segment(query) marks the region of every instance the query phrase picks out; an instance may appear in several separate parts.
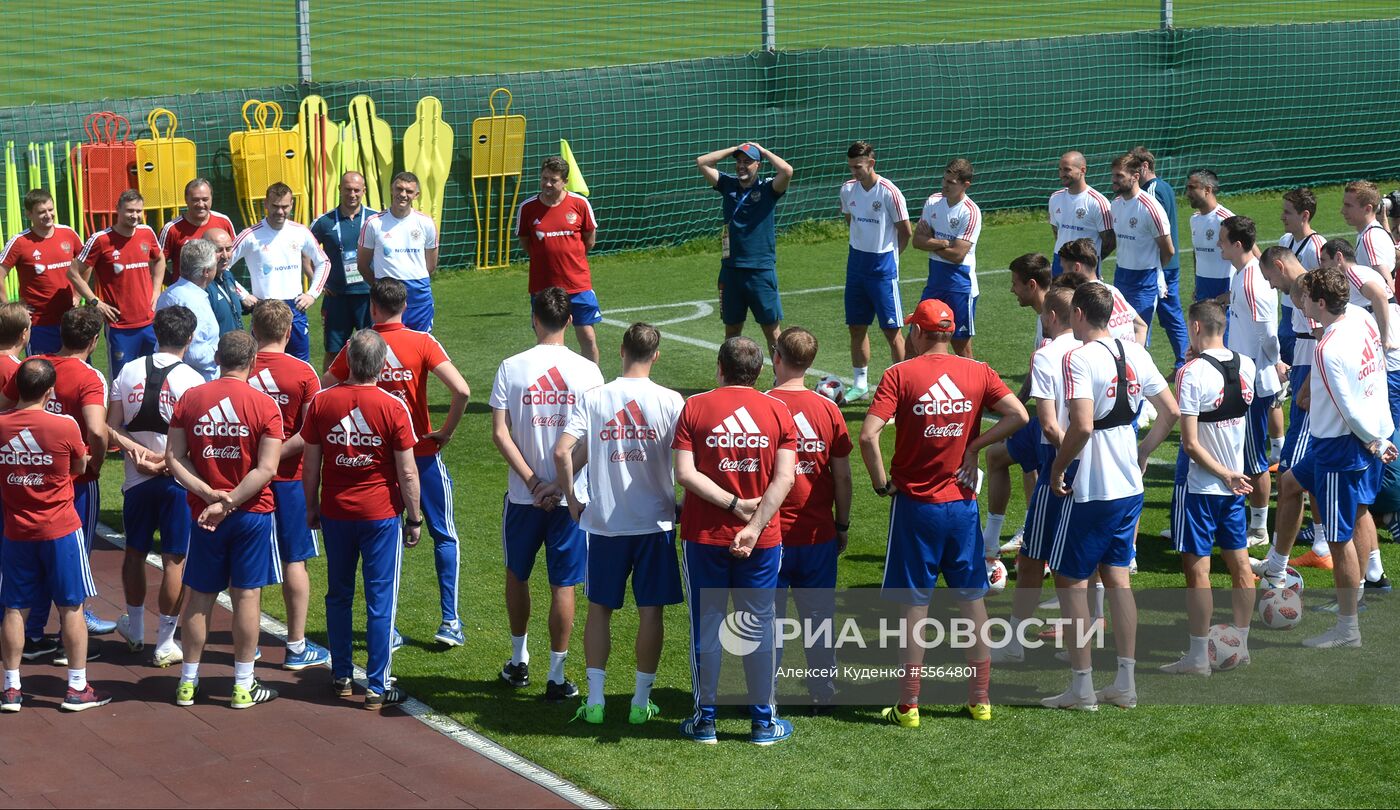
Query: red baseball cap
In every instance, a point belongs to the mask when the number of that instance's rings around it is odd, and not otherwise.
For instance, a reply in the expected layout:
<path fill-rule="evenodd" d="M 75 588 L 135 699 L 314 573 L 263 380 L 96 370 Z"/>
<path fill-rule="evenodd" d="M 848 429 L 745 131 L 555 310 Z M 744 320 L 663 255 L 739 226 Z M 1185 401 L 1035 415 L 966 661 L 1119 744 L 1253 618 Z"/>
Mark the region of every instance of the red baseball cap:
<path fill-rule="evenodd" d="M 921 302 L 911 314 L 905 319 L 904 323 L 916 325 L 925 331 L 934 332 L 953 333 L 956 328 L 954 317 L 950 307 L 939 299 L 928 299 Z"/>

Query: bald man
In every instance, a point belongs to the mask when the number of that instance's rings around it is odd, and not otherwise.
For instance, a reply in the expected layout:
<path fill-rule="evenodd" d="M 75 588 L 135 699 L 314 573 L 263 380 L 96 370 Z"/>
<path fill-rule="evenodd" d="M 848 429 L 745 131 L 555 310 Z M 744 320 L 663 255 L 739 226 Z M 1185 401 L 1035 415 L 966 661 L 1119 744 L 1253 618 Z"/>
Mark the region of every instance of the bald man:
<path fill-rule="evenodd" d="M 243 329 L 243 316 L 245 307 L 251 308 L 253 299 L 228 269 L 233 251 L 233 239 L 229 232 L 219 228 L 209 228 L 202 238 L 214 245 L 216 260 L 216 275 L 206 288 L 212 310 L 218 323 L 220 335 Z"/>
<path fill-rule="evenodd" d="M 325 368 L 340 351 L 354 331 L 372 326 L 369 311 L 369 286 L 357 261 L 357 251 L 361 230 L 366 221 L 378 213 L 362 204 L 367 183 L 361 173 L 350 171 L 342 175 L 339 187 L 339 206 L 320 216 L 310 228 L 330 261 L 330 272 L 322 307 L 324 322 Z"/>
<path fill-rule="evenodd" d="M 1079 151 L 1068 151 L 1061 156 L 1058 165 L 1058 174 L 1064 187 L 1050 195 L 1048 206 L 1049 221 L 1055 241 L 1052 266 L 1052 277 L 1058 277 L 1062 271 L 1058 251 L 1065 243 L 1082 238 L 1091 239 L 1101 260 L 1107 257 L 1116 247 L 1109 201 L 1086 182 L 1087 162 Z"/>

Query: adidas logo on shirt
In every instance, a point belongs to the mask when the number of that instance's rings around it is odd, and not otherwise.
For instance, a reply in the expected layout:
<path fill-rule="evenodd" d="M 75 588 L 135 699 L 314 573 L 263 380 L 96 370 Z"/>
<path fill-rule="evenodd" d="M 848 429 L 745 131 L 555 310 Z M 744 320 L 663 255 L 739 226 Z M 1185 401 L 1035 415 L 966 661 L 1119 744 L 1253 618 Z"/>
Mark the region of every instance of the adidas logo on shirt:
<path fill-rule="evenodd" d="M 280 391 L 270 369 L 264 369 L 249 379 L 249 384 L 255 389 L 263 392 L 281 405 L 287 405 L 290 401 L 290 396 Z"/>
<path fill-rule="evenodd" d="M 40 466 L 53 464 L 54 456 L 45 452 L 37 443 L 30 429 L 26 428 L 8 442 L 0 452 L 0 463 L 17 466 Z"/>
<path fill-rule="evenodd" d="M 251 435 L 250 429 L 239 420 L 229 397 L 225 397 L 219 403 L 198 419 L 193 428 L 194 435 L 204 437 L 247 437 Z"/>
<path fill-rule="evenodd" d="M 794 420 L 798 433 L 797 446 L 796 450 L 800 453 L 824 453 L 828 446 L 821 439 L 808 420 L 806 414 L 799 412 L 794 415 Z"/>
<path fill-rule="evenodd" d="M 384 369 L 382 370 L 379 378 L 381 382 L 411 382 L 414 378 L 414 373 L 403 365 L 391 348 L 386 346 L 387 350 Z"/>
<path fill-rule="evenodd" d="M 945 372 L 940 378 L 918 401 L 913 407 L 913 413 L 921 416 L 963 414 L 971 412 L 973 405 Z"/>
<path fill-rule="evenodd" d="M 351 447 L 378 447 L 383 445 L 383 439 L 374 433 L 367 423 L 360 409 L 356 407 L 340 421 L 336 427 L 331 430 L 327 437 L 327 443 Z"/>
<path fill-rule="evenodd" d="M 630 439 L 656 441 L 659 436 L 656 430 L 649 426 L 636 400 L 630 400 L 612 419 L 608 421 L 599 433 L 600 440 L 609 441 L 618 441 Z"/>
<path fill-rule="evenodd" d="M 526 391 L 522 396 L 522 405 L 574 405 L 577 397 L 569 389 L 562 375 L 556 367 L 552 367 L 533 384 Z"/>
<path fill-rule="evenodd" d="M 707 447 L 726 448 L 768 448 L 770 443 L 769 437 L 764 435 L 745 407 L 740 407 L 720 424 L 713 429 L 710 435 L 705 438 Z"/>

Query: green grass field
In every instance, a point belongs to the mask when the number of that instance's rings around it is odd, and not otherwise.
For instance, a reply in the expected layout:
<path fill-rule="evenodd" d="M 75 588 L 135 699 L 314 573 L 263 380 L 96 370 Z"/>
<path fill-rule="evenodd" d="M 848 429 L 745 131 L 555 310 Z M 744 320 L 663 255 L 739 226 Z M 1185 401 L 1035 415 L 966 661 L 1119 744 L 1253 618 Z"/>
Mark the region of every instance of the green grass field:
<path fill-rule="evenodd" d="M 547 70 L 738 54 L 761 48 L 756 0 L 634 0 L 605 4 L 567 4 L 552 0 L 527 0 L 506 5 L 469 0 L 374 1 L 349 4 L 311 3 L 312 71 L 317 82 Z M 33 0 L 8 0 L 0 14 L 9 36 L 27 56 L 0 87 L 0 107 L 98 99 L 257 88 L 297 82 L 295 4 L 229 0 L 210 7 L 163 1 L 113 14 L 108 4 L 81 0 L 54 5 Z M 1154 29 L 1160 25 L 1160 0 L 1065 0 L 1058 2 L 942 0 L 858 5 L 837 0 L 781 0 L 776 4 L 778 48 L 793 49 L 1008 39 Z M 1392 17 L 1396 7 L 1386 0 L 1279 0 L 1227 6 L 1205 0 L 1176 1 L 1176 27 L 1314 22 Z M 372 43 L 367 34 L 391 24 L 393 36 Z"/>
<path fill-rule="evenodd" d="M 439 336 L 473 387 L 473 405 L 445 457 L 456 479 L 456 511 L 463 540 L 461 606 L 468 644 L 445 652 L 430 640 L 438 622 L 436 579 L 428 543 L 406 554 L 399 625 L 411 642 L 395 656 L 394 670 L 410 693 L 522 755 L 620 806 L 1073 806 L 1384 805 L 1400 794 L 1400 762 L 1378 730 L 1400 719 L 1396 706 L 1161 706 L 1145 691 L 1140 709 L 1084 715 L 999 705 L 994 722 L 975 725 L 953 707 L 926 707 L 923 728 L 911 732 L 881 724 L 877 707 L 850 707 L 820 720 L 797 716 L 794 740 L 764 750 L 738 742 L 748 723 L 734 714 L 721 719 L 721 746 L 699 746 L 679 738 L 675 724 L 691 710 L 686 621 L 680 606 L 667 614 L 667 644 L 654 695 L 664 715 L 641 728 L 627 725 L 625 707 L 632 686 L 634 613 L 620 611 L 615 620 L 608 723 L 600 727 L 567 723 L 575 708 L 541 703 L 546 644 L 544 581 L 537 575 L 530 647 L 537 664 L 536 686 L 515 694 L 496 677 L 510 650 L 503 603 L 500 511 L 507 473 L 490 441 L 487 393 L 499 360 L 531 345 L 524 269 L 492 273 L 446 273 L 437 279 Z M 717 315 L 687 320 L 713 301 L 717 256 L 695 247 L 599 258 L 594 264 L 595 287 L 610 319 L 664 321 L 662 355 L 654 376 L 664 384 L 688 392 L 713 387 L 714 343 L 723 334 Z M 1004 267 L 1019 253 L 1050 248 L 1043 217 L 1021 212 L 991 215 L 978 245 L 982 292 L 977 350 L 1014 388 L 1026 371 L 1033 315 L 1016 307 Z M 788 324 L 808 326 L 823 342 L 816 366 L 849 374 L 840 290 L 801 292 L 840 285 L 844 277 L 845 239 L 838 227 L 818 224 L 785 236 L 778 251 Z M 887 504 L 871 494 L 864 467 L 857 462 L 851 543 L 839 569 L 843 587 L 880 582 Z M 1166 525 L 1170 467 L 1152 466 L 1147 510 L 1141 526 L 1139 587 L 1181 587 L 1178 558 L 1157 535 Z M 1255 217 L 1263 234 L 1279 233 L 1277 196 L 1272 194 L 1228 198 L 1232 210 Z M 104 522 L 120 526 L 119 463 L 104 470 Z M 1323 192 L 1317 226 L 1325 233 L 1341 233 L 1338 188 Z M 606 375 L 616 374 L 619 327 L 600 326 Z M 909 301 L 923 276 L 923 258 L 912 250 L 903 260 Z M 567 672 L 583 682 L 582 606 Z M 312 598 L 311 636 L 324 640 L 322 605 Z M 1015 531 L 1025 510 L 1015 493 L 1004 533 Z M 275 588 L 263 598 L 268 613 L 283 614 Z M 1400 571 L 1400 553 L 1388 543 L 1385 558 Z M 864 412 L 851 406 L 845 413 L 854 431 Z M 1007 615 L 1009 597 L 993 600 L 993 614 Z M 875 347 L 873 378 L 886 364 L 880 346 Z M 325 567 L 316 561 L 311 570 L 319 593 Z M 1321 588 L 1331 579 L 1309 571 L 1309 585 Z M 1113 664 L 1106 654 L 1098 660 L 1100 680 Z M 1156 455 L 1166 462 L 1175 452 L 1175 442 Z M 1171 363 L 1160 346 L 1155 354 L 1167 367 Z M 1189 258 L 1182 289 L 1191 288 Z M 1258 651 L 1255 669 L 1269 664 Z"/>

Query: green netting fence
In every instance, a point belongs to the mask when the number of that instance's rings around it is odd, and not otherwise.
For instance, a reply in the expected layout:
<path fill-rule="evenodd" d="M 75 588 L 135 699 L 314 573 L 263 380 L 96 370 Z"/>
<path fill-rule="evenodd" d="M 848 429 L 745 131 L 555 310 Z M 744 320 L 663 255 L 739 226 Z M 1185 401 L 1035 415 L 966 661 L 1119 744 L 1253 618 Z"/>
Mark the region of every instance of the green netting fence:
<path fill-rule="evenodd" d="M 293 115 L 300 96 L 317 92 L 342 119 L 350 96 L 367 92 L 400 138 L 421 96 L 438 95 L 458 141 L 444 219 L 444 266 L 468 265 L 476 251 L 468 183 L 468 129 L 494 87 L 508 87 L 529 124 L 522 198 L 534 189 L 533 168 L 567 137 L 591 187 L 603 251 L 633 249 L 717 234 L 718 205 L 692 165 L 695 154 L 751 138 L 788 158 L 798 173 L 779 223 L 834 217 L 837 188 L 846 175 L 843 150 L 856 137 L 876 142 L 881 171 L 901 185 L 914 205 L 932 190 L 947 158 L 967 156 L 978 169 L 973 195 L 985 209 L 1037 206 L 1058 186 L 1054 161 L 1068 147 L 1086 153 L 1092 180 L 1106 191 L 1109 160 L 1126 147 L 1143 142 L 1159 155 L 1159 171 L 1176 184 L 1194 167 L 1212 167 L 1229 190 L 1400 176 L 1400 4 L 1303 0 L 1239 4 L 1084 0 L 855 4 L 811 0 L 720 2 L 634 0 L 584 8 L 543 0 L 506 4 L 455 0 L 335 5 L 321 0 L 193 4 L 158 1 L 123 23 L 117 39 L 72 37 L 71 17 L 100 13 L 107 4 L 66 3 L 57 11 L 29 0 L 7 0 L 0 18 L 36 55 L 17 54 L 0 85 L 0 141 L 78 141 L 86 114 L 106 108 L 130 117 L 139 135 L 148 110 L 166 106 L 180 116 L 180 134 L 198 142 L 200 170 L 215 182 L 218 207 L 238 220 L 227 141 L 246 98 L 278 101 Z M 62 40 L 66 59 L 39 58 L 46 42 Z"/>

